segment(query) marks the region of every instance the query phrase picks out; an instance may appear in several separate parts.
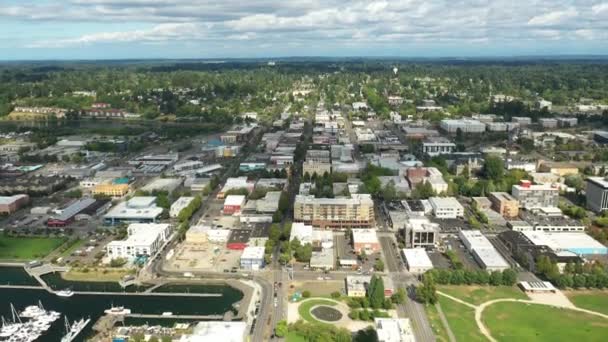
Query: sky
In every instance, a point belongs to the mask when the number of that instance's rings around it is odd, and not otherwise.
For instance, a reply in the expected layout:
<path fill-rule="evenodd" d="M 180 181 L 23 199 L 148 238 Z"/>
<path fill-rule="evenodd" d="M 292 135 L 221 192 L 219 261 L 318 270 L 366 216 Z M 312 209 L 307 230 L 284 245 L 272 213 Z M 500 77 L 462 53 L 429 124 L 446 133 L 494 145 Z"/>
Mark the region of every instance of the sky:
<path fill-rule="evenodd" d="M 0 0 L 0 60 L 175 58 L 230 58 L 310 56 L 471 57 L 554 55 L 608 55 L 608 1 L 604 0 L 425 0 L 358 1 L 320 0 L 89 0 Z"/>

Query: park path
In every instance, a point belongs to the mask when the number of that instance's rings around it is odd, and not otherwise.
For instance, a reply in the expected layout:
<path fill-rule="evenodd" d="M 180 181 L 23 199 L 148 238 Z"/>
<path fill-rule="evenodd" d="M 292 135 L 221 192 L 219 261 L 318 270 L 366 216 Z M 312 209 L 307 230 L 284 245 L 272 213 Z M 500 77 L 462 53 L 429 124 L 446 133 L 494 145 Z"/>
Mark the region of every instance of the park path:
<path fill-rule="evenodd" d="M 492 337 L 488 329 L 483 323 L 481 318 L 483 311 L 489 306 L 501 302 L 516 302 L 530 304 L 544 305 L 561 308 L 565 308 L 571 310 L 586 313 L 608 319 L 608 315 L 590 310 L 579 308 L 573 305 L 553 304 L 536 300 L 531 300 L 507 298 L 496 299 L 485 302 L 477 306 L 447 294 L 437 291 L 438 294 L 474 309 L 475 311 L 475 321 L 482 334 L 491 342 L 497 342 L 497 340 Z"/>
<path fill-rule="evenodd" d="M 438 312 L 438 314 L 442 323 L 445 328 L 449 338 L 450 342 L 456 342 L 456 339 L 454 334 L 450 327 L 446 317 L 439 303 L 436 303 L 435 306 Z"/>

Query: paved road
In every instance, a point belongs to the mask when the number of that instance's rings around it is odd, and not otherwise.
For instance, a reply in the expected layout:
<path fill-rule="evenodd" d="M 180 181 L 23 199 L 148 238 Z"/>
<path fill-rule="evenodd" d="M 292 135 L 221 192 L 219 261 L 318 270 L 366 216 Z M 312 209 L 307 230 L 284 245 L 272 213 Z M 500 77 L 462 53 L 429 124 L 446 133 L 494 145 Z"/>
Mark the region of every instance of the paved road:
<path fill-rule="evenodd" d="M 415 276 L 407 271 L 404 266 L 398 253 L 394 247 L 394 238 L 386 236 L 380 236 L 379 241 L 381 244 L 386 266 L 396 288 L 402 287 L 408 289 L 408 295 L 406 303 L 397 306 L 397 310 L 400 317 L 409 317 L 415 334 L 418 341 L 435 341 L 435 337 L 429 322 L 423 305 L 414 300 L 415 296 L 413 288 L 418 282 Z"/>

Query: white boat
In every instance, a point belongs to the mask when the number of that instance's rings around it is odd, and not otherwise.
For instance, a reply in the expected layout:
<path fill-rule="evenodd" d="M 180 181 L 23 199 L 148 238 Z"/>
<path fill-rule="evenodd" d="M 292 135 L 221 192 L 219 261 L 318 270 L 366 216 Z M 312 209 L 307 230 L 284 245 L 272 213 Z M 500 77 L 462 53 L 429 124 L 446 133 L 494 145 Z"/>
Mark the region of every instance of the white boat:
<path fill-rule="evenodd" d="M 56 295 L 60 297 L 70 297 L 74 295 L 74 292 L 72 290 L 68 289 L 64 290 L 62 290 L 55 292 Z"/>
<path fill-rule="evenodd" d="M 62 337 L 61 342 L 69 342 L 73 341 L 80 332 L 90 323 L 91 319 L 87 318 L 86 320 L 83 318 L 78 321 L 74 322 L 70 325 L 68 320 L 66 316 L 65 321 L 66 329 L 66 333 L 67 334 Z"/>
<path fill-rule="evenodd" d="M 131 310 L 122 306 L 114 307 L 113 305 L 110 309 L 106 309 L 104 312 L 104 313 L 112 315 L 126 315 L 131 313 Z"/>

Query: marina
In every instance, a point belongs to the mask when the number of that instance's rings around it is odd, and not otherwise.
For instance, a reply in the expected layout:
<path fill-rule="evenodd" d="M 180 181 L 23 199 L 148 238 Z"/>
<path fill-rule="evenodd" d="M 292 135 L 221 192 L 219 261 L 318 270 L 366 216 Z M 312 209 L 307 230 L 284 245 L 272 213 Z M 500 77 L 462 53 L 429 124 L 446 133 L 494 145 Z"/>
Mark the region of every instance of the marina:
<path fill-rule="evenodd" d="M 26 307 L 22 312 L 18 313 L 12 303 L 10 304 L 11 316 L 12 320 L 8 321 L 2 316 L 2 327 L 0 327 L 0 341 L 13 342 L 32 342 L 36 340 L 46 333 L 54 322 L 60 318 L 61 314 L 55 311 L 48 311 L 43 307 L 41 301 L 36 305 L 31 305 Z"/>
<path fill-rule="evenodd" d="M 27 307 L 41 301 L 46 309 L 58 312 L 67 317 L 90 317 L 91 320 L 72 341 L 80 342 L 91 336 L 95 323 L 103 316 L 108 316 L 103 312 L 112 307 L 123 307 L 137 314 L 124 316 L 116 315 L 117 320 L 110 320 L 119 326 L 131 324 L 136 325 L 159 325 L 169 327 L 176 323 L 200 320 L 205 317 L 221 320 L 228 311 L 233 317 L 237 312 L 234 305 L 243 299 L 243 292 L 227 285 L 192 285 L 174 284 L 162 286 L 152 293 L 136 292 L 128 288 L 122 291 L 118 283 L 72 282 L 63 280 L 58 273 L 46 274 L 44 279 L 50 289 L 57 291 L 69 289 L 75 293 L 68 297 L 61 297 L 40 287 L 23 269 L 2 267 L 0 271 L 0 315 L 5 317 L 8 327 L 11 316 L 10 304 L 19 309 Z M 60 341 L 66 333 L 65 325 L 55 321 L 50 326 L 40 341 Z M 187 296 L 191 294 L 215 294 L 212 296 Z M 162 315 L 167 312 L 172 312 L 171 316 Z M 96 293 L 91 296 L 88 291 Z"/>

